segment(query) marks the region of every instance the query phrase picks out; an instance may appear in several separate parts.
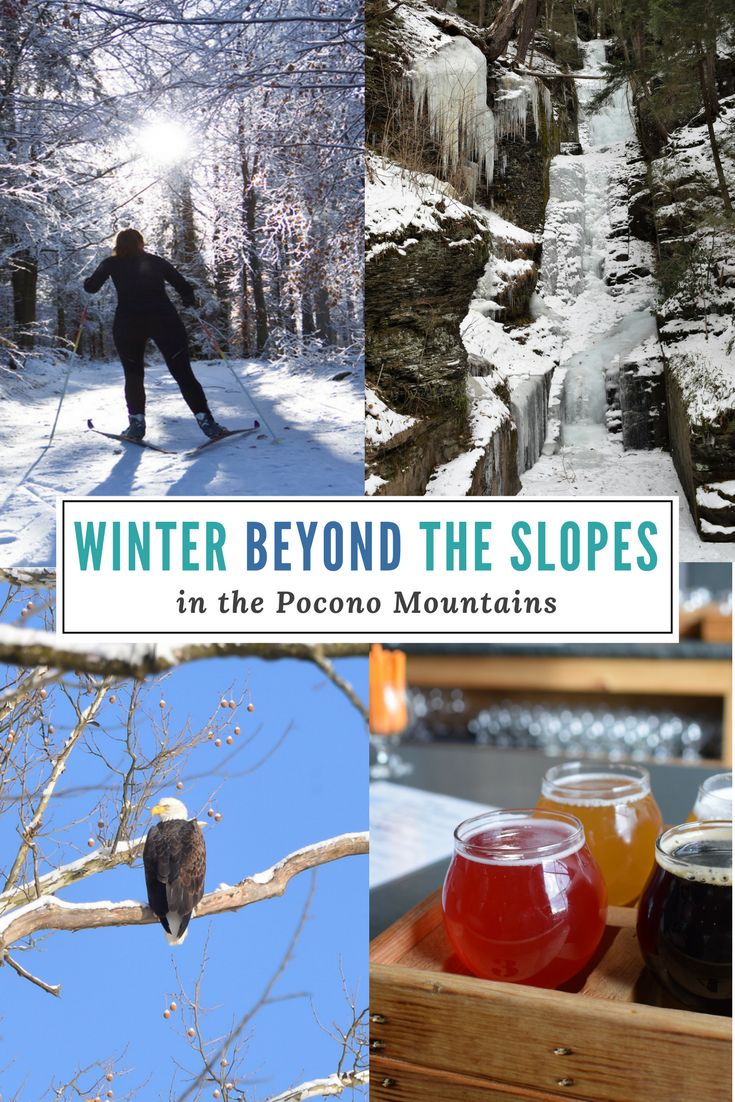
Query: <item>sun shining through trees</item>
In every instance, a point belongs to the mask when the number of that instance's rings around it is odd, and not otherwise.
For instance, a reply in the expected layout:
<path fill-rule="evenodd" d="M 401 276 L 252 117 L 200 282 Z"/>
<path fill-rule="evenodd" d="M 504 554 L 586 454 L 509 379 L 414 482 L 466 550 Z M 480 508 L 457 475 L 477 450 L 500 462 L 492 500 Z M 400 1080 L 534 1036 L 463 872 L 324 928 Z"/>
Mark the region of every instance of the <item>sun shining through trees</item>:
<path fill-rule="evenodd" d="M 182 163 L 193 151 L 192 131 L 174 119 L 156 118 L 142 124 L 138 131 L 133 131 L 133 143 L 139 155 L 145 160 L 160 166 L 172 166 Z"/>
<path fill-rule="evenodd" d="M 10 58 L 0 111 L 0 220 L 5 228 L 0 251 L 0 342 L 10 342 L 21 362 L 32 350 L 60 348 L 73 334 L 82 307 L 81 272 L 100 260 L 100 248 L 120 227 L 135 225 L 150 244 L 200 287 L 209 304 L 220 343 L 230 353 L 248 357 L 314 336 L 342 348 L 361 336 L 362 82 L 359 15 L 352 0 L 337 0 L 326 15 L 316 0 L 286 0 L 255 25 L 249 22 L 245 0 L 156 3 L 134 0 L 119 11 L 86 7 L 71 20 L 61 0 L 49 0 L 43 37 L 34 34 L 34 6 L 12 5 L 0 17 L 0 57 Z M 82 338 L 81 354 L 102 358 L 115 355 L 110 336 L 112 303 L 104 303 Z"/>

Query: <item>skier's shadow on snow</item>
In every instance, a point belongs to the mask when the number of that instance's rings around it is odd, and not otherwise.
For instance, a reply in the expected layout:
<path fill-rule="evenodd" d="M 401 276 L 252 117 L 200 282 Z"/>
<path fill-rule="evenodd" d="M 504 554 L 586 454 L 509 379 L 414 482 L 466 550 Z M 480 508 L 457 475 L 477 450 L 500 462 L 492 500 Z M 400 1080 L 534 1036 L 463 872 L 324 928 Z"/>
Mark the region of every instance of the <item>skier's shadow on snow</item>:
<path fill-rule="evenodd" d="M 215 445 L 210 454 L 219 452 L 216 465 L 201 469 L 194 460 L 175 482 L 162 491 L 167 496 L 206 496 L 214 492 L 261 496 L 272 494 L 287 495 L 361 496 L 364 488 L 364 469 L 362 451 L 353 461 L 335 454 L 307 432 L 284 427 L 278 437 L 280 443 L 276 444 L 263 428 L 258 431 L 265 436 L 254 446 L 245 439 L 228 441 Z M 209 489 L 218 476 L 236 484 L 217 491 Z M 299 461 L 291 459 L 295 452 Z M 304 460 L 310 460 L 307 466 L 302 465 Z"/>
<path fill-rule="evenodd" d="M 122 444 L 122 453 L 119 459 L 110 470 L 107 478 L 95 488 L 89 491 L 89 496 L 132 496 L 133 489 L 139 465 L 143 457 L 144 449 L 138 447 Z"/>

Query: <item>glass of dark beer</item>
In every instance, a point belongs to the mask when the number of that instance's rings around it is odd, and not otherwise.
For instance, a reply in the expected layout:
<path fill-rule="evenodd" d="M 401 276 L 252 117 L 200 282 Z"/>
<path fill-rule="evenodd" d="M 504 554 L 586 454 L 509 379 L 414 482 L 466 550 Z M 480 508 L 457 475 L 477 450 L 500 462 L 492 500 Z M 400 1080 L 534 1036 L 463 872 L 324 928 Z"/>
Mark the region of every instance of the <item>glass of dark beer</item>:
<path fill-rule="evenodd" d="M 688 1008 L 702 1012 L 731 1015 L 732 957 L 732 822 L 724 821 L 689 822 L 667 830 L 657 839 L 654 870 L 645 888 L 639 905 L 637 935 L 646 963 L 663 986 Z"/>

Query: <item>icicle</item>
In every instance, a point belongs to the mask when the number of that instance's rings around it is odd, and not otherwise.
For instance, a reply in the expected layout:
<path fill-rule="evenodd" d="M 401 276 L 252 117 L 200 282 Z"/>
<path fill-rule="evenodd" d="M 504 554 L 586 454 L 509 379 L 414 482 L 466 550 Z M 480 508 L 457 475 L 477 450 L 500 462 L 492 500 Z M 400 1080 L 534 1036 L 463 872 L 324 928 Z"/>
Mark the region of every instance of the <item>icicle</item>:
<path fill-rule="evenodd" d="M 498 137 L 509 137 L 526 140 L 526 124 L 528 109 L 531 108 L 537 140 L 540 136 L 540 123 L 542 107 L 548 124 L 551 120 L 552 110 L 551 94 L 546 85 L 535 76 L 506 73 L 501 76 L 499 82 L 500 87 L 495 101 L 496 131 Z"/>
<path fill-rule="evenodd" d="M 495 104 L 496 130 L 499 137 L 510 137 L 516 139 L 526 139 L 526 117 L 530 97 L 528 88 L 524 79 L 513 74 L 504 74 L 500 79 L 500 91 L 496 97 Z"/>
<path fill-rule="evenodd" d="M 432 134 L 440 148 L 445 177 L 463 161 L 476 159 L 488 183 L 492 182 L 495 150 L 495 127 L 493 115 L 487 104 L 487 69 L 484 54 L 468 40 L 458 36 L 441 45 L 433 54 L 416 59 L 409 74 L 416 118 L 426 109 Z"/>
<path fill-rule="evenodd" d="M 540 127 L 541 109 L 543 108 L 547 129 L 550 125 L 552 116 L 552 103 L 550 90 L 542 81 L 537 78 L 533 77 L 531 89 L 531 104 L 535 130 L 538 140 L 541 135 Z"/>

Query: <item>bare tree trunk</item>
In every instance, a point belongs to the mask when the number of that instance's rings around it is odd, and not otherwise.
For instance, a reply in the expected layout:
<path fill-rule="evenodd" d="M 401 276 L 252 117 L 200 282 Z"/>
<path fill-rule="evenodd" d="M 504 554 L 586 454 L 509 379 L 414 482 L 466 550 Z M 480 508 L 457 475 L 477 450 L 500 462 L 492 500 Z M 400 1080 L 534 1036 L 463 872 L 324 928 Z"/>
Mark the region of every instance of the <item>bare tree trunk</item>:
<path fill-rule="evenodd" d="M 714 126 L 716 116 L 714 107 L 710 97 L 706 74 L 706 60 L 703 51 L 697 63 L 697 70 L 698 74 L 708 132 L 718 184 L 724 207 L 728 214 L 732 216 L 733 210 L 732 203 L 717 143 Z"/>
<path fill-rule="evenodd" d="M 218 325 L 221 335 L 221 345 L 225 351 L 229 351 L 231 300 L 231 291 L 233 272 L 232 255 L 225 242 L 225 214 L 220 207 L 215 216 L 212 238 L 214 265 L 214 289 L 219 308 L 218 315 Z M 219 182 L 219 167 L 215 165 L 214 174 L 215 190 Z"/>
<path fill-rule="evenodd" d="M 518 38 L 516 55 L 519 63 L 524 64 L 528 47 L 532 41 L 536 26 L 537 18 L 537 0 L 525 0 Z"/>
<path fill-rule="evenodd" d="M 315 298 L 316 335 L 323 339 L 327 344 L 335 344 L 335 335 L 331 320 L 329 300 L 327 290 L 320 286 L 316 289 Z"/>
<path fill-rule="evenodd" d="M 36 320 L 37 296 L 37 262 L 26 249 L 22 249 L 12 257 L 12 282 L 15 328 L 17 341 L 21 348 L 32 349 L 34 342 L 34 336 L 31 327 Z"/>
<path fill-rule="evenodd" d="M 247 162 L 243 161 L 243 172 L 244 200 L 247 234 L 247 248 L 255 311 L 256 337 L 255 352 L 260 355 L 265 347 L 269 333 L 267 306 L 263 284 L 261 262 L 257 247 L 256 229 L 257 193 L 251 182 L 245 183 L 248 179 Z"/>
<path fill-rule="evenodd" d="M 249 286 L 247 264 L 243 263 L 241 267 L 240 282 L 240 338 L 243 355 L 247 357 L 251 354 L 251 334 L 249 300 Z M 243 210 L 243 228 L 245 221 Z"/>
<path fill-rule="evenodd" d="M 494 61 L 504 52 L 515 30 L 519 18 L 524 7 L 524 0 L 502 0 L 500 8 L 486 33 L 486 41 L 485 52 L 488 60 Z"/>
<path fill-rule="evenodd" d="M 314 334 L 316 328 L 311 297 L 308 292 L 305 292 L 302 298 L 302 328 L 304 336 L 309 336 Z"/>
<path fill-rule="evenodd" d="M 705 72 L 706 80 L 713 117 L 717 118 L 720 110 L 716 76 L 717 40 L 717 21 L 713 6 L 712 0 L 705 0 L 704 6 Z"/>
<path fill-rule="evenodd" d="M 258 157 L 256 153 L 251 169 L 245 137 L 244 119 L 241 112 L 238 125 L 239 158 L 242 185 L 241 196 L 241 221 L 245 246 L 245 254 L 242 276 L 242 329 L 243 348 L 247 348 L 246 355 L 253 351 L 257 354 L 261 354 L 267 342 L 269 331 L 267 306 L 263 285 L 262 266 L 257 246 L 257 193 L 253 181 L 258 165 Z M 255 347 L 252 346 L 252 331 L 250 327 L 247 268 L 249 272 L 255 315 Z"/>

